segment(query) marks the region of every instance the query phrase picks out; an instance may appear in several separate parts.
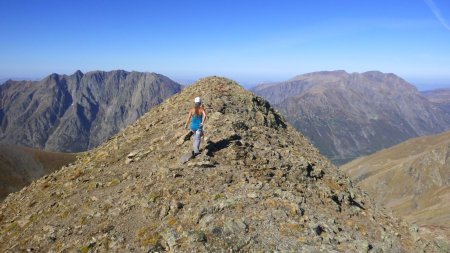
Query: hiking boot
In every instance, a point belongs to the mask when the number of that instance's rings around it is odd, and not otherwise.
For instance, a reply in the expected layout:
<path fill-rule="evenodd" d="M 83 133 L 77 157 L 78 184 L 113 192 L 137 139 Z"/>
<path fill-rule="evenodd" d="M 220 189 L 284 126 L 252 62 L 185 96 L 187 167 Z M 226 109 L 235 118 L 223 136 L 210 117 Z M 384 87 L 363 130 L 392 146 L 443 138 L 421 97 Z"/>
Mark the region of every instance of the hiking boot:
<path fill-rule="evenodd" d="M 192 151 L 192 158 L 194 158 L 200 154 L 200 152 L 198 153 L 194 153 L 196 152 Z"/>

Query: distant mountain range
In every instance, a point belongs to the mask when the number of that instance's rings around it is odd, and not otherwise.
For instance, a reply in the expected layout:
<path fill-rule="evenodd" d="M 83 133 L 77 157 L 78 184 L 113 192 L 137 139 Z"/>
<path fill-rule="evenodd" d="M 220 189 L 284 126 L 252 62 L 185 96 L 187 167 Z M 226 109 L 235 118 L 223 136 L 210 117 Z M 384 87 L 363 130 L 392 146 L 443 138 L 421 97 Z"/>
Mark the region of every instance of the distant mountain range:
<path fill-rule="evenodd" d="M 344 71 L 324 71 L 297 76 L 285 82 L 264 84 L 255 87 L 251 90 L 268 100 L 285 115 L 288 120 L 301 132 L 305 134 L 320 150 L 327 157 L 337 164 L 342 164 L 362 155 L 365 155 L 396 144 L 413 137 L 442 132 L 450 128 L 450 118 L 442 106 L 430 101 L 425 97 L 413 86 L 394 74 L 387 74 L 375 71 L 351 74 Z"/>
<path fill-rule="evenodd" d="M 0 142 L 20 145 L 53 151 L 75 152 L 87 150 L 99 145 L 123 128 L 132 123 L 151 108 L 181 90 L 181 85 L 162 75 L 153 73 L 133 72 L 118 70 L 109 72 L 97 71 L 90 72 L 83 74 L 80 70 L 70 76 L 64 75 L 52 74 L 40 81 L 8 81 L 0 87 Z"/>
<path fill-rule="evenodd" d="M 33 181 L 60 168 L 64 165 L 75 162 L 76 158 L 75 154 L 49 152 L 42 151 L 35 149 L 28 148 L 11 145 L 0 144 L 0 201 L 4 199 L 8 194 L 19 190 Z"/>
<path fill-rule="evenodd" d="M 445 232 L 446 236 L 446 241 L 450 240 L 450 131 L 437 135 L 414 138 L 393 147 L 378 152 L 369 156 L 360 158 L 341 167 L 345 171 L 365 190 L 367 190 L 378 203 L 393 210 L 396 214 L 423 227 L 425 233 Z M 450 244 L 447 242 L 447 250 L 450 250 Z"/>

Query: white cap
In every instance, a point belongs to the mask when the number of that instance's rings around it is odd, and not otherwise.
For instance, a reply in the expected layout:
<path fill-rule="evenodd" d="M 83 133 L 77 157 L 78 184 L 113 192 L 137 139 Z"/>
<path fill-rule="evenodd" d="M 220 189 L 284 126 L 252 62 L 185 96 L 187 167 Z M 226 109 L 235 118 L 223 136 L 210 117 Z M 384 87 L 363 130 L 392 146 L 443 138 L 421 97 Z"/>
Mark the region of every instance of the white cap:
<path fill-rule="evenodd" d="M 194 100 L 194 103 L 201 103 L 201 98 L 200 97 L 196 97 Z"/>

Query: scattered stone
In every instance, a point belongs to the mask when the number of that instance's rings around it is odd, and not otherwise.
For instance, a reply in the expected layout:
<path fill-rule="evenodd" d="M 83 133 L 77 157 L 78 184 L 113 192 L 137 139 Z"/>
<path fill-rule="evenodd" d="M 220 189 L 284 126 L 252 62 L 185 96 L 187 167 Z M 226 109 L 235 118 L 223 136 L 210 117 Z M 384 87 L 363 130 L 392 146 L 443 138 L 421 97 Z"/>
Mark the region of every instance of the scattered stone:
<path fill-rule="evenodd" d="M 207 237 L 205 233 L 201 231 L 193 231 L 195 232 L 190 232 L 188 236 L 188 239 L 190 243 L 201 242 L 205 242 L 207 241 Z"/>
<path fill-rule="evenodd" d="M 130 153 L 127 155 L 127 158 L 134 158 L 138 153 L 138 151 L 134 151 Z"/>
<path fill-rule="evenodd" d="M 194 162 L 196 161 L 190 161 L 192 162 L 188 162 L 187 165 L 189 167 L 197 167 L 206 168 L 215 167 L 215 164 L 213 162 L 209 161 L 200 161 Z"/>
<path fill-rule="evenodd" d="M 249 193 L 248 192 L 247 197 L 252 198 L 257 198 L 258 196 L 256 193 L 252 192 L 253 193 Z"/>
<path fill-rule="evenodd" d="M 133 160 L 135 159 L 130 158 L 126 158 L 125 163 L 126 164 L 128 165 L 129 164 L 135 161 Z"/>
<path fill-rule="evenodd" d="M 177 235 L 174 231 L 170 230 L 168 230 L 161 234 L 164 241 L 167 245 L 169 250 L 173 251 L 175 247 L 177 244 Z"/>
<path fill-rule="evenodd" d="M 216 252 L 220 251 L 247 252 L 368 252 L 437 252 L 435 244 L 412 234 L 408 227 L 377 206 L 338 169 L 332 165 L 301 135 L 283 121 L 281 116 L 268 104 L 227 79 L 212 77 L 200 81 L 167 100 L 108 142 L 86 153 L 80 154 L 80 158 L 73 166 L 65 168 L 33 183 L 19 192 L 11 194 L 0 204 L 0 252 L 19 252 L 32 248 L 37 252 L 74 252 L 82 250 L 88 252 Z M 202 96 L 209 117 L 206 123 L 201 155 L 191 159 L 191 142 L 186 141 L 177 146 L 177 141 L 186 137 L 183 128 L 187 111 L 194 96 Z"/>
<path fill-rule="evenodd" d="M 242 220 L 228 220 L 230 221 L 226 221 L 224 225 L 224 232 L 228 234 L 237 234 L 244 233 L 247 231 L 248 227 Z"/>

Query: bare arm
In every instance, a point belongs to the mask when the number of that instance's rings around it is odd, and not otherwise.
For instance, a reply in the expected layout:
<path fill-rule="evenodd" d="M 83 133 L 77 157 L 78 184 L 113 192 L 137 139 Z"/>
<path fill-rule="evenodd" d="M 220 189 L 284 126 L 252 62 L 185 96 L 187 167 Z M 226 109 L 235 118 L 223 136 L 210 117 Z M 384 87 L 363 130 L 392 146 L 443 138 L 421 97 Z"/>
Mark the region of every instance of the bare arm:
<path fill-rule="evenodd" d="M 203 108 L 202 113 L 203 115 L 201 124 L 202 128 L 204 126 L 204 122 L 206 121 L 207 114 L 206 116 L 206 112 Z"/>
<path fill-rule="evenodd" d="M 189 110 L 189 113 L 186 121 L 185 128 L 188 128 L 188 125 L 190 120 L 192 116 L 192 110 Z"/>

